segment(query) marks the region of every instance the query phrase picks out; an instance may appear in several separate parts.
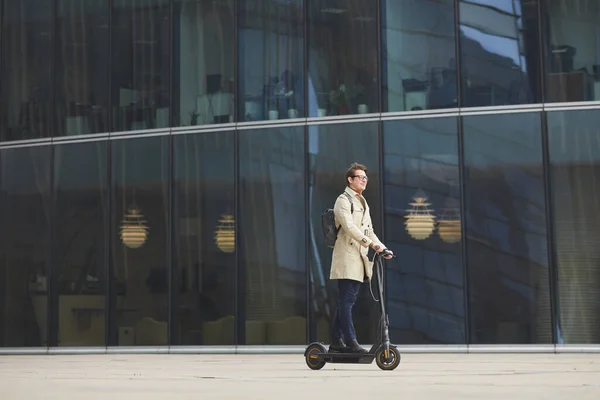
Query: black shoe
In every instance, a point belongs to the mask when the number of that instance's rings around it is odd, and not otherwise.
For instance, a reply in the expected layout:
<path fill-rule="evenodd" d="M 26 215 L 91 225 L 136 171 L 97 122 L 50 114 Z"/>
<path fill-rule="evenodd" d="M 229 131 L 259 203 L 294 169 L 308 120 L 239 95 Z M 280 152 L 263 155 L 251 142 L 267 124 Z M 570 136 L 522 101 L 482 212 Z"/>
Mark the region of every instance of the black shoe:
<path fill-rule="evenodd" d="M 355 339 L 351 341 L 350 345 L 347 346 L 345 352 L 350 353 L 352 353 L 365 354 L 369 351 L 360 346 L 356 339 Z"/>
<path fill-rule="evenodd" d="M 347 347 L 343 341 L 342 339 L 332 339 L 328 352 L 334 353 L 338 353 L 345 352 Z"/>

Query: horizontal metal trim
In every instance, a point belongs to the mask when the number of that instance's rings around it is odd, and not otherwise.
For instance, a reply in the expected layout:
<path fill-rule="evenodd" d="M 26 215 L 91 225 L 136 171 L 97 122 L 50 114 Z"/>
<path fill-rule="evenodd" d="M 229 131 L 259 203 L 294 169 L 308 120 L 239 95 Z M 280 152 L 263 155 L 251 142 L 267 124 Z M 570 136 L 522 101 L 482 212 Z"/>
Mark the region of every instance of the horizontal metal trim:
<path fill-rule="evenodd" d="M 108 135 L 102 137 L 88 138 L 84 138 L 72 140 L 64 141 L 53 141 L 53 145 L 61 146 L 64 145 L 80 143 L 93 142 L 98 142 L 109 141 L 110 139 Z"/>
<path fill-rule="evenodd" d="M 470 112 L 496 111 L 507 110 L 534 109 L 543 108 L 544 104 L 542 103 L 535 103 L 531 104 L 505 105 L 490 106 L 472 107 L 459 107 L 461 113 Z"/>
<path fill-rule="evenodd" d="M 306 126 L 306 125 L 305 121 L 301 123 L 294 123 L 278 124 L 266 125 L 256 126 L 248 125 L 238 126 L 237 129 L 238 131 L 249 130 L 266 129 L 264 130 L 271 129 L 281 128 L 296 127 L 302 127 Z"/>
<path fill-rule="evenodd" d="M 573 108 L 591 106 L 600 107 L 600 101 L 593 100 L 595 101 L 589 101 L 567 102 L 545 103 L 543 105 L 545 109 L 549 109 L 563 107 Z"/>
<path fill-rule="evenodd" d="M 172 128 L 158 128 L 156 129 L 134 130 L 128 131 L 124 131 L 110 132 L 110 136 L 112 137 L 116 137 L 124 135 L 136 135 L 155 134 L 159 133 L 168 134 L 171 132 Z"/>
<path fill-rule="evenodd" d="M 220 127 L 216 127 L 207 129 L 191 129 L 172 131 L 172 135 L 178 135 L 199 134 L 204 133 L 227 132 L 232 132 L 236 130 L 235 125 L 231 125 L 233 126 Z"/>
<path fill-rule="evenodd" d="M 468 345 L 468 353 L 555 353 L 555 345 L 520 345 L 516 344 L 514 345 Z"/>
<path fill-rule="evenodd" d="M 237 124 L 234 121 L 229 123 L 216 124 L 194 125 L 186 126 L 172 127 L 171 130 L 173 134 L 177 133 L 181 131 L 188 131 L 190 130 L 195 132 L 201 130 L 212 130 L 216 131 L 225 130 L 230 130 L 235 129 Z"/>
<path fill-rule="evenodd" d="M 568 111 L 589 110 L 595 110 L 600 109 L 600 104 L 596 104 L 598 105 L 589 105 L 572 107 L 564 106 L 560 107 L 546 108 L 545 111 L 549 113 L 553 112 L 564 111 Z"/>
<path fill-rule="evenodd" d="M 459 116 L 459 112 L 454 112 L 452 113 L 438 114 L 416 115 L 408 115 L 396 116 L 382 117 L 382 121 L 409 120 L 432 119 L 437 118 L 450 118 Z"/>
<path fill-rule="evenodd" d="M 169 354 L 169 346 L 111 346 L 106 348 L 106 354 Z"/>
<path fill-rule="evenodd" d="M 325 120 L 313 121 L 309 121 L 306 125 L 310 126 L 329 125 L 342 124 L 357 123 L 374 122 L 378 122 L 382 119 L 376 116 L 375 118 L 353 119 L 346 119 L 338 120 L 340 119 L 332 120 Z"/>
<path fill-rule="evenodd" d="M 529 113 L 542 112 L 544 108 L 529 108 L 527 109 L 513 109 L 507 110 L 487 111 L 462 111 L 458 114 L 461 116 L 488 115 L 510 114 L 521 113 Z"/>
<path fill-rule="evenodd" d="M 58 136 L 52 138 L 52 142 L 56 143 L 63 142 L 72 142 L 84 140 L 95 140 L 109 138 L 110 133 L 97 133 L 95 134 L 84 134 L 78 135 Z"/>
<path fill-rule="evenodd" d="M 296 124 L 300 123 L 300 124 L 304 125 L 306 118 L 297 118 L 293 119 L 283 119 L 271 120 L 251 121 L 239 122 L 235 125 L 238 129 L 253 128 L 257 126 L 263 126 L 267 127 L 273 125 L 285 125 Z"/>
<path fill-rule="evenodd" d="M 73 355 L 82 354 L 245 354 L 249 355 L 272 354 L 303 354 L 308 345 L 291 345 L 287 346 L 267 345 L 242 345 L 240 346 L 134 346 L 112 347 L 64 347 L 8 348 L 0 348 L 0 355 L 8 356 L 15 355 L 45 355 L 49 354 L 64 355 L 69 354 Z M 529 345 L 525 344 L 521 345 L 395 345 L 401 353 L 424 353 L 486 354 L 502 354 L 519 353 L 523 354 L 544 353 L 562 353 L 567 354 L 600 353 L 600 345 Z M 362 344 L 363 348 L 370 349 L 373 344 Z"/>
<path fill-rule="evenodd" d="M 440 114 L 445 114 L 458 113 L 460 109 L 458 108 L 445 108 L 443 109 L 429 109 L 425 110 L 405 111 L 385 112 L 381 114 L 382 119 L 383 118 L 401 116 L 417 116 L 421 115 L 428 116 Z"/>
<path fill-rule="evenodd" d="M 328 121 L 336 121 L 357 120 L 370 119 L 375 118 L 379 119 L 382 114 L 380 113 L 368 113 L 364 114 L 356 114 L 340 115 L 320 117 L 310 117 L 306 118 L 307 123 L 321 122 Z"/>
<path fill-rule="evenodd" d="M 135 133 L 130 135 L 126 135 L 112 136 L 109 138 L 112 140 L 135 139 L 140 138 L 157 137 L 162 136 L 167 136 L 165 137 L 171 136 L 170 132 L 166 132 L 162 131 L 164 132 L 150 133 L 145 133 L 139 134 Z"/>
<path fill-rule="evenodd" d="M 47 145 L 52 144 L 52 138 L 44 138 L 46 139 L 23 140 L 0 142 L 0 148 L 17 147 L 30 147 L 36 145 Z"/>

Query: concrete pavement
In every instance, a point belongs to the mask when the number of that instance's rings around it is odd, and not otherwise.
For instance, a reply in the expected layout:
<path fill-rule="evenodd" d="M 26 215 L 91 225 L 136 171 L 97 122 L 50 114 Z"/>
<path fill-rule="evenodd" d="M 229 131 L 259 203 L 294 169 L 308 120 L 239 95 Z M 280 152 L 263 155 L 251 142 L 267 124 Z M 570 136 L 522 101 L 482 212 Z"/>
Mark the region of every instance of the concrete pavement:
<path fill-rule="evenodd" d="M 328 364 L 320 371 L 308 370 L 302 355 L 135 355 L 102 354 L 90 355 L 0 356 L 0 400 L 70 399 L 125 399 L 129 400 L 178 399 L 286 399 L 329 398 L 339 394 L 344 399 L 415 399 L 419 400 L 440 399 L 490 399 L 528 400 L 541 399 L 600 400 L 600 354 L 405 354 L 399 367 L 394 371 L 382 371 L 375 365 Z"/>

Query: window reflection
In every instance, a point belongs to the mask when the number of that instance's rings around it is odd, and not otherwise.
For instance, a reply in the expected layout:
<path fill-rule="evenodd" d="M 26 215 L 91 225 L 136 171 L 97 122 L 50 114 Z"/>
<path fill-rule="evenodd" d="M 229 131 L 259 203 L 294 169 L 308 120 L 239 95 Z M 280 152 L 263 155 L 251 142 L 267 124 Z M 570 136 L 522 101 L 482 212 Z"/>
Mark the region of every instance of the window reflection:
<path fill-rule="evenodd" d="M 391 262 L 387 269 L 387 291 L 391 338 L 393 342 L 405 344 L 466 344 L 465 328 L 466 324 L 461 238 L 462 222 L 460 207 L 460 190 L 458 158 L 457 123 L 456 118 L 436 118 L 428 120 L 400 121 L 384 121 L 384 176 L 386 245 L 397 254 L 401 254 L 402 262 Z M 430 206 L 411 206 L 421 195 Z M 408 217 L 418 215 L 418 225 Z M 421 218 L 427 214 L 434 218 L 428 219 Z"/>
<path fill-rule="evenodd" d="M 552 343 L 552 337 L 548 263 L 547 256 L 547 241 L 540 115 L 536 113 L 472 116 L 464 118 L 465 193 L 467 249 L 467 267 L 469 282 L 470 328 L 472 344 L 537 344 Z"/>
<path fill-rule="evenodd" d="M 61 221 L 55 224 L 53 231 L 53 267 L 58 270 L 59 341 L 60 346 L 105 346 L 106 265 L 107 235 L 109 212 L 108 207 L 107 142 L 89 142 L 56 146 L 54 157 L 54 187 L 55 221 Z"/>
<path fill-rule="evenodd" d="M 56 67 L 55 72 L 56 86 L 57 136 L 109 132 L 108 121 L 109 87 L 108 83 L 109 71 L 108 55 L 109 51 L 109 8 L 107 2 L 95 0 L 58 0 L 57 5 Z"/>
<path fill-rule="evenodd" d="M 518 0 L 512 1 L 490 0 L 460 0 L 460 12 L 462 101 L 465 107 L 525 104 L 540 102 L 539 56 L 538 13 L 537 0 Z"/>
<path fill-rule="evenodd" d="M 49 341 L 56 340 L 56 335 L 48 332 L 48 294 L 50 275 L 49 267 L 51 200 L 51 148 L 47 146 L 25 148 L 3 149 L 0 153 L 0 215 L 2 222 L 0 226 L 0 269 L 2 275 L 0 282 L 0 346 L 13 347 L 49 346 Z"/>
<path fill-rule="evenodd" d="M 382 32 L 383 50 L 383 77 L 384 103 L 383 110 L 388 112 L 457 107 L 457 95 L 454 10 L 453 0 L 427 0 L 411 1 L 383 0 Z"/>
<path fill-rule="evenodd" d="M 37 0 L 21 0 L 19 1 L 3 1 L 2 6 L 2 49 L 1 68 L 2 74 L 0 120 L 0 140 L 22 140 L 52 137 L 53 117 L 53 80 L 51 75 L 52 51 L 52 6 L 52 2 L 41 2 Z"/>
<path fill-rule="evenodd" d="M 112 125 L 114 131 L 126 131 L 169 127 L 170 112 L 169 83 L 170 71 L 169 14 L 169 0 L 146 0 L 142 2 L 132 2 L 128 0 L 114 0 L 112 12 L 112 64 L 111 68 L 112 102 Z"/>
<path fill-rule="evenodd" d="M 168 345 L 168 282 L 167 235 L 169 156 L 169 138 L 164 136 L 136 139 L 116 140 L 111 142 L 111 159 L 112 233 L 110 272 L 111 276 L 111 295 L 117 295 L 111 301 L 115 308 L 111 310 L 115 317 L 119 346 L 144 345 Z"/>
<path fill-rule="evenodd" d="M 239 60 L 240 82 L 240 121 L 272 120 L 304 117 L 304 45 L 302 0 L 239 0 Z"/>
<path fill-rule="evenodd" d="M 239 290 L 244 299 L 245 325 L 245 344 L 296 345 L 306 344 L 307 309 L 306 286 L 304 157 L 304 130 L 301 126 L 291 128 L 239 131 L 240 177 L 240 261 L 245 283 Z"/>
<path fill-rule="evenodd" d="M 571 5 L 559 0 L 545 0 L 544 17 L 548 26 L 546 55 L 546 102 L 561 102 L 596 101 L 600 100 L 600 64 L 598 60 L 600 53 L 600 40 L 597 33 L 600 26 L 600 4 L 596 1 L 586 1 Z"/>
<path fill-rule="evenodd" d="M 321 117 L 329 115 L 361 114 L 379 112 L 379 104 L 378 100 L 379 82 L 377 82 L 379 53 L 377 47 L 377 2 L 370 0 L 311 0 L 307 3 L 309 35 L 308 56 L 309 66 L 308 87 L 309 117 Z"/>
<path fill-rule="evenodd" d="M 600 110 L 587 110 L 585 111 L 561 111 L 548 113 L 548 129 L 553 215 L 555 228 L 553 241 L 556 251 L 556 260 L 558 279 L 559 322 L 557 344 L 600 344 L 600 264 L 598 260 L 600 256 L 600 188 L 597 184 L 600 180 L 600 134 L 597 128 L 600 122 Z"/>
<path fill-rule="evenodd" d="M 174 126 L 187 126 L 233 122 L 234 116 L 234 0 L 175 0 L 173 7 L 173 35 L 174 79 L 173 90 Z"/>
<path fill-rule="evenodd" d="M 314 125 L 309 127 L 309 143 L 308 148 L 310 164 L 309 188 L 310 238 L 311 323 L 310 329 L 312 337 L 330 344 L 330 328 L 337 305 L 337 282 L 329 279 L 332 255 L 332 249 L 326 246 L 322 239 L 321 216 L 324 210 L 333 207 L 336 198 L 345 188 L 345 173 L 349 166 L 355 161 L 367 166 L 369 179 L 368 186 L 364 193 L 369 205 L 375 233 L 381 238 L 380 180 L 378 142 L 378 123 L 360 123 L 324 125 Z M 376 339 L 374 333 L 380 317 L 378 305 L 374 302 L 366 285 L 362 285 L 358 299 L 353 309 L 354 325 L 359 343 L 373 343 Z"/>
<path fill-rule="evenodd" d="M 217 132 L 174 136 L 174 176 L 175 180 L 173 230 L 173 272 L 174 280 L 173 317 L 179 332 L 173 339 L 174 343 L 184 345 L 235 345 L 235 291 L 236 261 L 234 187 L 234 132 Z"/>

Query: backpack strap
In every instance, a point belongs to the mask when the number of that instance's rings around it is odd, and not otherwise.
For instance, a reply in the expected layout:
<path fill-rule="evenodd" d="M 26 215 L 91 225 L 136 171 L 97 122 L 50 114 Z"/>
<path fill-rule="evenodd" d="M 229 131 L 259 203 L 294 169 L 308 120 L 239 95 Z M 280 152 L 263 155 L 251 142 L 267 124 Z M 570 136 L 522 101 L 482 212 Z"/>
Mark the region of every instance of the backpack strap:
<path fill-rule="evenodd" d="M 344 191 L 343 193 L 345 194 L 349 201 L 351 206 L 351 214 L 353 214 L 353 204 L 351 196 L 346 192 Z"/>

